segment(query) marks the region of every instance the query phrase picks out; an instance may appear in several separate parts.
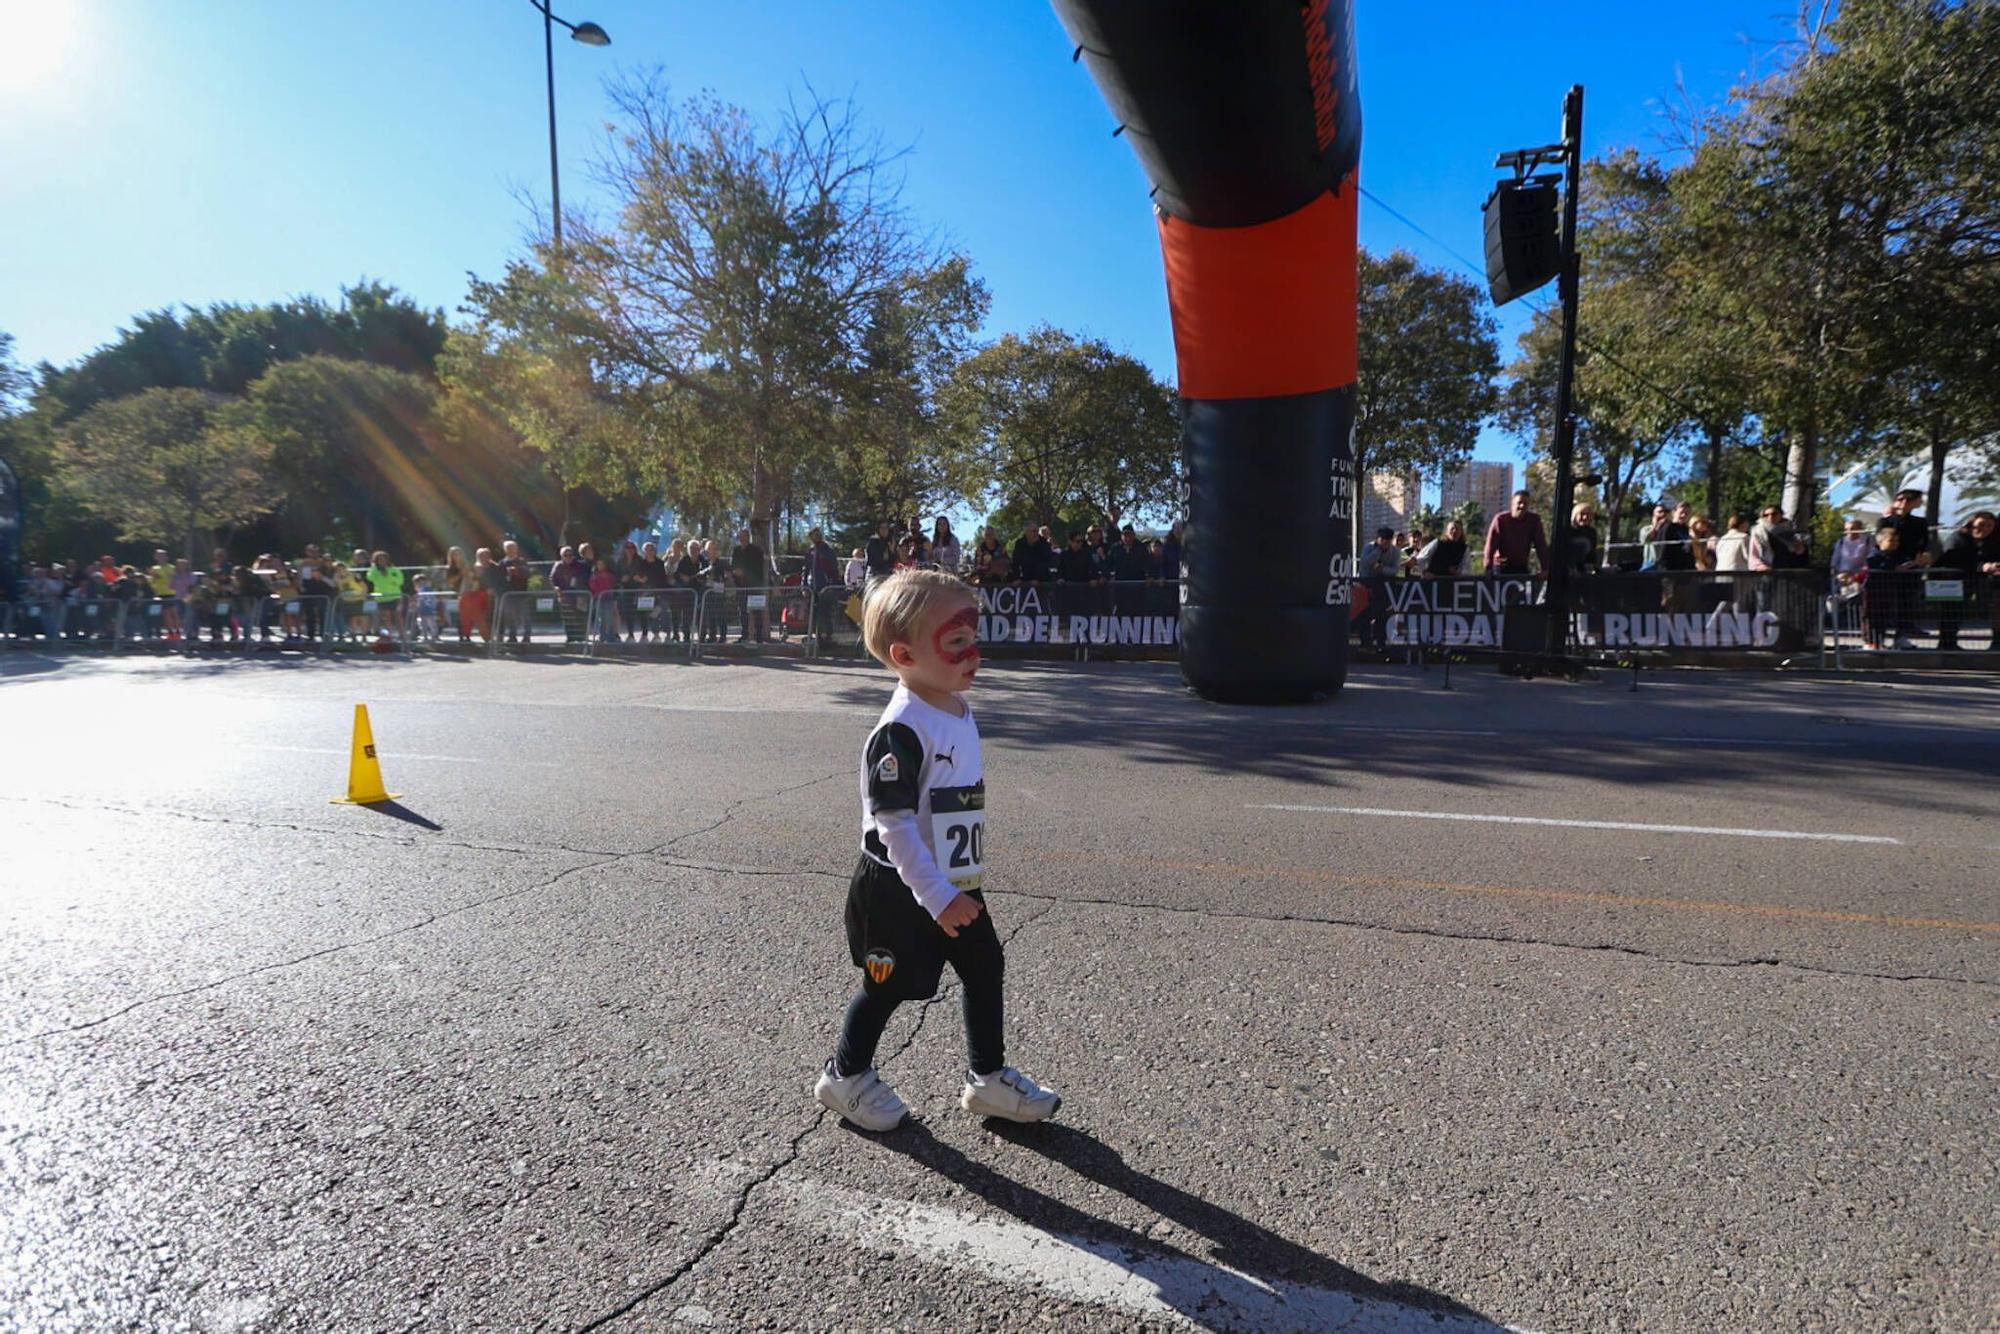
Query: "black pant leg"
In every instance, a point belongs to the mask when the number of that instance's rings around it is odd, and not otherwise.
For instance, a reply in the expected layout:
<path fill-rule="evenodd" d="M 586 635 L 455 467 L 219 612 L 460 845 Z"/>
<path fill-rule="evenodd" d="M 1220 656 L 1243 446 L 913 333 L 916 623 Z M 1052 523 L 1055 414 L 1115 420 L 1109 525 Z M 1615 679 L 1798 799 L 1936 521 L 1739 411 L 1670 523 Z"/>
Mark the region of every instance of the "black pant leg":
<path fill-rule="evenodd" d="M 961 979 L 968 1061 L 971 1071 L 985 1076 L 1005 1066 L 1003 1014 L 1004 953 L 992 921 L 990 910 L 961 930 L 956 938 L 946 937 L 945 956 Z"/>
<path fill-rule="evenodd" d="M 864 986 L 852 998 L 847 1008 L 834 1059 L 834 1074 L 843 1078 L 862 1072 L 873 1065 L 880 1038 L 899 1001 L 896 997 L 884 995 L 881 991 Z"/>

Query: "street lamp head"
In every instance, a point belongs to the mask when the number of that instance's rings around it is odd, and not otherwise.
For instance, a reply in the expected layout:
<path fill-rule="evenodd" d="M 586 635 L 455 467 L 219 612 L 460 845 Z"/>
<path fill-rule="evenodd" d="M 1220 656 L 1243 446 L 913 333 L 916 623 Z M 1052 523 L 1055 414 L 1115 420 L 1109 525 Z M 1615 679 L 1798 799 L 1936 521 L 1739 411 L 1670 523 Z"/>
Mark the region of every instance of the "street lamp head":
<path fill-rule="evenodd" d="M 586 21 L 573 26 L 572 31 L 573 40 L 588 45 L 599 47 L 611 45 L 611 40 L 605 30 L 593 22 Z"/>

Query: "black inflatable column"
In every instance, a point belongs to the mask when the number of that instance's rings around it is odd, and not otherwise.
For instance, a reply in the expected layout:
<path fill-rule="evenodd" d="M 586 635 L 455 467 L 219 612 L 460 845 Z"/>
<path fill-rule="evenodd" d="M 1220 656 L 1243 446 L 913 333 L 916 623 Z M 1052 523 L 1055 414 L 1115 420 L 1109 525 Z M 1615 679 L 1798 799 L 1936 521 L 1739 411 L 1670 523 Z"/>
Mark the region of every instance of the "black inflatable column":
<path fill-rule="evenodd" d="M 1152 182 L 1176 341 L 1187 488 L 1181 628 L 1183 677 L 1208 699 L 1284 703 L 1339 689 L 1346 671 L 1353 490 L 1350 449 L 1355 371 L 1357 165 L 1360 133 L 1350 12 L 1344 0 L 1054 0 L 1054 5 Z"/>

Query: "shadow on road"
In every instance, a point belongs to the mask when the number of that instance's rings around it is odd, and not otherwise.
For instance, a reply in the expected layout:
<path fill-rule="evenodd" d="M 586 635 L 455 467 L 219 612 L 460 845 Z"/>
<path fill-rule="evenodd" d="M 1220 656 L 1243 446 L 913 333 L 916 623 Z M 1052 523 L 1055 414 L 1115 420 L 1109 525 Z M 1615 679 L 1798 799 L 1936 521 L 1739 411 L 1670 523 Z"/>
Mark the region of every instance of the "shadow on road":
<path fill-rule="evenodd" d="M 1057 1123 L 1023 1126 L 988 1120 L 986 1128 L 1010 1143 L 1058 1163 L 1088 1181 L 1121 1194 L 1209 1244 L 1207 1256 L 1095 1216 L 1001 1174 L 936 1138 L 921 1122 L 911 1121 L 895 1132 L 869 1141 L 905 1156 L 1024 1223 L 1124 1269 L 1148 1285 L 1159 1300 L 1204 1328 L 1312 1328 L 1351 1301 L 1387 1302 L 1419 1308 L 1458 1331 L 1502 1329 L 1482 1314 L 1438 1293 L 1411 1284 L 1379 1282 L 1234 1213 L 1129 1166 L 1118 1151 L 1085 1132 Z"/>
<path fill-rule="evenodd" d="M 359 808 L 372 812 L 388 816 L 430 831 L 441 831 L 443 826 L 404 806 L 398 801 L 391 800 L 383 802 L 370 803 Z"/>

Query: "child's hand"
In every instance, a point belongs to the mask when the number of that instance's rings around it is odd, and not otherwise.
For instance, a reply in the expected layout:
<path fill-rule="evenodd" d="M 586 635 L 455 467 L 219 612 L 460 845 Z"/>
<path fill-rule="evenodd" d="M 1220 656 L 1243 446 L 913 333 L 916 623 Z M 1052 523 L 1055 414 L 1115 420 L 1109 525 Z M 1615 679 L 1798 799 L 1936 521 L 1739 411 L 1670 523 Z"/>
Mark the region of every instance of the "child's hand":
<path fill-rule="evenodd" d="M 969 925 L 978 918 L 983 909 L 982 903 L 965 893 L 959 893 L 935 920 L 948 936 L 956 938 L 959 928 Z"/>

